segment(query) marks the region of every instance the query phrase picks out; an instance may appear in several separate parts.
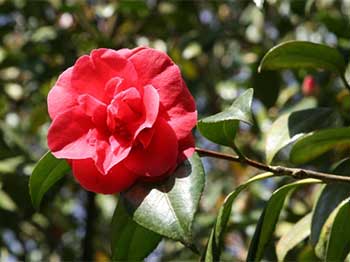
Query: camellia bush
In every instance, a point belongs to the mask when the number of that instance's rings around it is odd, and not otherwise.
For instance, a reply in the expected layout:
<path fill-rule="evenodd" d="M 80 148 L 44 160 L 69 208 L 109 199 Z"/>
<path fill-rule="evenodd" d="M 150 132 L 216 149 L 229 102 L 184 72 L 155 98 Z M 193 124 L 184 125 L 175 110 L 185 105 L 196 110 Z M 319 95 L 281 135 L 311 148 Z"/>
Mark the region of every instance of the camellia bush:
<path fill-rule="evenodd" d="M 47 261 L 65 260 L 80 261 L 350 261 L 350 40 L 350 6 L 347 0 L 241 1 L 123 1 L 115 2 L 43 1 L 0 1 L 0 40 L 0 79 L 5 89 L 0 97 L 0 260 Z"/>
<path fill-rule="evenodd" d="M 311 241 L 315 241 L 315 252 L 319 258 L 329 261 L 343 261 L 350 252 L 350 208 L 349 187 L 350 177 L 345 175 L 350 161 L 346 158 L 335 164 L 332 173 L 320 172 L 312 169 L 270 165 L 275 155 L 289 145 L 290 163 L 302 165 L 316 158 L 337 146 L 348 143 L 350 130 L 346 127 L 333 127 L 332 109 L 328 108 L 297 110 L 282 115 L 276 120 L 266 138 L 266 162 L 259 162 L 246 156 L 234 141 L 241 122 L 252 124 L 252 112 L 253 90 L 249 89 L 236 98 L 231 106 L 223 111 L 198 121 L 194 99 L 190 94 L 178 68 L 166 54 L 153 49 L 141 47 L 131 50 L 98 49 L 79 58 L 74 65 L 62 73 L 48 95 L 48 109 L 52 122 L 48 132 L 48 145 L 51 150 L 38 162 L 30 178 L 30 193 L 34 205 L 37 209 L 46 192 L 70 170 L 82 187 L 89 191 L 107 194 L 120 194 L 112 221 L 112 260 L 142 260 L 154 250 L 163 237 L 178 241 L 199 255 L 203 261 L 219 261 L 225 232 L 236 197 L 249 185 L 265 179 L 289 176 L 297 181 L 284 183 L 272 193 L 260 217 L 249 247 L 247 261 L 260 261 L 272 237 L 285 201 L 294 190 L 313 184 L 326 184 L 315 203 L 313 212 L 301 218 L 276 245 L 277 259 L 283 261 L 289 251 L 310 235 Z M 204 250 L 200 253 L 192 237 L 192 227 L 205 184 L 205 174 L 200 157 L 211 157 L 232 161 L 251 166 L 263 172 L 252 177 L 227 196 L 220 209 Z M 289 41 L 272 48 L 263 58 L 258 70 L 275 70 L 287 68 L 319 68 L 332 71 L 340 77 L 345 88 L 350 89 L 347 79 L 345 61 L 337 50 L 324 45 L 299 41 Z M 201 134 L 212 142 L 232 148 L 234 155 L 195 147 L 191 131 L 196 124 Z M 314 80 L 309 77 L 304 80 L 303 91 L 309 95 L 317 92 Z M 332 193 L 331 200 L 325 197 Z"/>

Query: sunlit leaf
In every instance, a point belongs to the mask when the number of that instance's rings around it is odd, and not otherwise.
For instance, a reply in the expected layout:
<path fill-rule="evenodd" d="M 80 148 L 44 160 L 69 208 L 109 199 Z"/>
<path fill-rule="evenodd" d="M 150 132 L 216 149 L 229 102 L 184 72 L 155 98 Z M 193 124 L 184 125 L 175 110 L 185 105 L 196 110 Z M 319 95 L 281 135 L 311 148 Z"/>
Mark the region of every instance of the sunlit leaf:
<path fill-rule="evenodd" d="M 182 242 L 186 245 L 191 245 L 192 239 L 192 226 L 194 217 L 197 210 L 199 202 L 204 186 L 205 180 L 203 167 L 200 159 L 198 155 L 194 154 L 191 158 L 187 160 L 177 168 L 175 172 L 165 181 L 156 184 L 144 183 L 140 182 L 121 195 L 122 196 L 127 208 L 131 213 L 134 221 L 146 228 L 159 234 Z"/>
<path fill-rule="evenodd" d="M 198 121 L 198 128 L 202 135 L 208 139 L 216 143 L 228 146 L 232 146 L 233 141 L 237 130 L 239 121 L 242 121 L 251 124 L 251 105 L 253 97 L 253 89 L 249 89 L 237 98 L 229 108 L 219 113 L 205 118 Z"/>
<path fill-rule="evenodd" d="M 338 146 L 350 145 L 350 128 L 339 128 L 327 129 L 315 132 L 300 139 L 294 144 L 290 153 L 290 159 L 293 163 L 298 164 L 302 164 L 312 160 L 316 158 L 326 152 Z"/>
<path fill-rule="evenodd" d="M 267 163 L 271 163 L 274 157 L 279 151 L 281 149 L 289 144 L 294 141 L 302 135 L 311 131 L 334 125 L 336 123 L 337 119 L 331 109 L 325 108 L 315 108 L 313 109 L 309 109 L 293 112 L 288 113 L 281 116 L 273 123 L 271 127 L 267 133 L 265 150 Z"/>
<path fill-rule="evenodd" d="M 291 250 L 307 237 L 310 235 L 310 231 L 312 215 L 310 212 L 309 214 L 305 216 L 301 219 L 295 224 L 292 227 L 286 234 L 281 237 L 276 246 L 276 252 L 278 260 L 279 261 L 285 261 L 285 258 L 289 251 Z"/>
<path fill-rule="evenodd" d="M 134 222 L 131 216 L 127 212 L 124 207 L 122 201 L 119 201 L 115 210 L 112 221 L 112 236 L 111 240 L 112 260 L 115 261 L 141 261 L 146 257 L 155 249 L 162 238 L 160 235 L 141 226 Z"/>
<path fill-rule="evenodd" d="M 311 244 L 315 246 L 318 242 L 321 230 L 325 222 L 333 210 L 345 199 L 350 196 L 350 185 L 343 183 L 332 183 L 326 185 L 322 191 L 314 207 L 311 227 L 311 231 L 310 240 Z M 338 164 L 334 169 L 333 173 L 339 175 L 350 176 L 350 159 L 345 159 Z"/>
<path fill-rule="evenodd" d="M 330 47 L 326 45 L 303 41 L 288 41 L 278 45 L 269 50 L 262 60 L 258 71 L 265 70 L 285 69 L 292 68 L 303 68 L 326 69 L 335 72 L 337 72 L 342 75 L 345 70 L 345 64 L 344 59 L 337 49 Z"/>
<path fill-rule="evenodd" d="M 211 232 L 206 249 L 205 253 L 203 255 L 203 260 L 207 262 L 214 261 L 220 261 L 220 255 L 223 244 L 223 237 L 231 214 L 232 206 L 234 201 L 241 191 L 248 187 L 251 184 L 257 181 L 268 178 L 272 177 L 274 175 L 271 173 L 264 173 L 259 175 L 255 176 L 247 181 L 243 184 L 238 187 L 226 197 L 225 201 L 221 207 L 217 216 L 216 221 Z"/>
<path fill-rule="evenodd" d="M 47 152 L 37 163 L 30 178 L 29 184 L 30 192 L 31 197 L 33 206 L 38 209 L 40 206 L 41 201 L 45 193 L 58 181 L 71 169 L 67 162 L 63 159 L 58 159 L 53 156 L 51 152 Z"/>
<path fill-rule="evenodd" d="M 283 206 L 286 198 L 290 193 L 298 187 L 304 185 L 319 183 L 322 181 L 315 179 L 304 179 L 294 183 L 288 184 L 278 189 L 273 193 L 266 206 L 260 218 L 256 227 L 254 235 L 250 244 L 247 259 L 247 261 L 259 261 L 262 259 L 265 250 L 272 237 L 277 223 Z"/>
<path fill-rule="evenodd" d="M 321 231 L 319 240 L 315 248 L 316 255 L 326 261 L 344 261 L 345 257 L 346 257 L 350 250 L 350 239 L 349 235 L 350 231 L 350 226 L 348 222 L 350 218 L 350 198 L 347 198 L 340 203 L 332 212 L 324 224 Z"/>

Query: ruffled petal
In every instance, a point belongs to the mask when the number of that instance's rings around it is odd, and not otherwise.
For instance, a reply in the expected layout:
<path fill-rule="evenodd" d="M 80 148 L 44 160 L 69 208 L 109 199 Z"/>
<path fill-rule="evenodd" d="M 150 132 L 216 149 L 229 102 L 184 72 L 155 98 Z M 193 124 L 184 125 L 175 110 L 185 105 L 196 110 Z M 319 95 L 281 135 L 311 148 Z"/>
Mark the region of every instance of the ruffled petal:
<path fill-rule="evenodd" d="M 53 88 L 50 91 L 48 95 L 48 111 L 52 120 L 60 113 L 66 111 L 77 104 L 76 100 L 77 96 L 76 91 L 72 88 L 71 83 L 71 78 L 73 69 L 74 68 L 70 67 L 63 72 L 59 77 Z"/>
<path fill-rule="evenodd" d="M 145 113 L 144 118 L 145 118 L 143 122 L 136 130 L 134 134 L 134 140 L 138 136 L 140 132 L 146 128 L 151 128 L 155 122 L 157 118 L 159 110 L 159 96 L 157 91 L 153 86 L 149 85 L 148 85 L 144 87 L 144 90 L 143 101 Z M 143 138 L 145 142 L 147 139 L 144 133 Z"/>
<path fill-rule="evenodd" d="M 94 156 L 95 164 L 97 168 L 101 173 L 106 174 L 116 165 L 126 158 L 129 154 L 131 150 L 131 143 L 122 143 L 112 136 L 111 135 L 108 142 L 102 140 L 98 141 L 96 148 L 96 155 Z"/>
<path fill-rule="evenodd" d="M 48 145 L 54 156 L 58 158 L 75 159 L 90 158 L 94 153 L 94 144 L 96 140 L 93 136 L 93 134 L 90 130 L 94 128 L 90 118 L 79 108 L 76 107 L 71 110 L 69 110 L 56 116 L 51 125 L 48 131 Z"/>
<path fill-rule="evenodd" d="M 107 175 L 101 174 L 97 169 L 92 159 L 83 159 L 81 160 L 72 160 L 72 166 L 73 174 L 77 180 L 86 190 L 98 193 L 107 194 L 112 194 L 124 191 L 131 186 L 135 182 L 137 177 L 124 166 L 125 165 L 120 164 L 113 167 Z"/>
<path fill-rule="evenodd" d="M 106 120 L 107 118 L 107 111 L 106 113 L 107 105 L 102 102 L 91 96 L 91 95 L 84 94 L 79 96 L 77 100 L 80 108 L 87 116 L 91 117 L 92 122 L 99 128 L 105 131 L 107 130 Z"/>
<path fill-rule="evenodd" d="M 178 144 L 176 136 L 174 132 L 170 126 L 162 119 L 158 119 L 153 128 L 155 129 L 152 139 L 147 148 L 143 148 L 141 144 L 133 148 L 127 158 L 123 162 L 127 168 L 135 173 L 140 176 L 160 176 L 164 175 L 171 169 L 176 165 L 178 153 Z"/>
<path fill-rule="evenodd" d="M 129 87 L 137 82 L 137 74 L 133 65 L 122 56 L 112 49 L 97 49 L 92 51 L 90 56 L 86 55 L 79 58 L 74 66 L 72 76 L 72 85 L 74 89 L 76 89 L 79 94 L 88 94 L 102 101 L 106 98 L 105 93 L 105 86 L 109 80 L 115 77 L 120 77 L 128 83 Z"/>

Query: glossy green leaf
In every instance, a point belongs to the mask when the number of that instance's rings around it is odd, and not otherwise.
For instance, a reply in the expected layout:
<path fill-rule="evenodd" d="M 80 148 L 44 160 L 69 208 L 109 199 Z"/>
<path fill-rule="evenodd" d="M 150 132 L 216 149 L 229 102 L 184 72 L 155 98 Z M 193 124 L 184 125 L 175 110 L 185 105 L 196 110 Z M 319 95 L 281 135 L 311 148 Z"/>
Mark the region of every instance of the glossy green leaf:
<path fill-rule="evenodd" d="M 141 261 L 151 253 L 158 245 L 162 238 L 160 235 L 141 226 L 134 222 L 131 216 L 127 212 L 122 202 L 123 201 L 119 201 L 115 210 L 112 220 L 112 235 L 111 239 L 112 261 Z"/>
<path fill-rule="evenodd" d="M 349 224 L 350 218 L 350 199 L 347 199 L 337 208 L 335 217 L 331 228 L 327 246 L 325 261 L 344 261 L 350 251 L 350 222 Z"/>
<path fill-rule="evenodd" d="M 311 131 L 334 125 L 336 123 L 337 119 L 331 109 L 325 108 L 312 108 L 314 109 L 309 109 L 293 112 L 288 113 L 281 116 L 273 123 L 271 127 L 267 133 L 266 140 L 266 148 L 265 146 L 266 159 L 268 163 L 271 163 L 274 157 L 279 151 L 281 149 L 289 144 L 294 141 L 302 135 Z"/>
<path fill-rule="evenodd" d="M 134 221 L 146 228 L 159 234 L 175 240 L 179 240 L 186 245 L 191 245 L 192 239 L 192 225 L 194 218 L 205 183 L 205 179 L 203 167 L 199 155 L 195 153 L 191 158 L 187 160 L 177 168 L 175 172 L 165 181 L 156 184 L 144 183 L 140 182 L 133 186 L 129 190 L 122 194 L 127 208 L 131 213 Z"/>
<path fill-rule="evenodd" d="M 349 251 L 346 251 L 350 248 L 349 241 L 349 235 L 347 234 L 350 230 L 349 225 L 344 225 L 344 218 L 349 219 L 350 215 L 349 208 L 350 202 L 350 198 L 347 198 L 340 203 L 332 212 L 324 224 L 321 231 L 319 240 L 315 248 L 315 252 L 318 257 L 323 259 L 326 261 L 330 261 L 325 259 L 329 256 L 340 257 L 344 258 L 339 260 L 335 259 L 330 260 L 332 261 L 343 261 L 347 255 Z M 330 254 L 328 256 L 328 250 L 330 244 L 331 246 Z M 341 225 L 335 225 L 338 221 Z M 343 212 L 348 212 L 348 214 L 344 214 Z M 330 243 L 330 239 L 332 242 L 334 243 Z M 348 219 L 346 223 L 348 224 Z M 337 251 L 333 249 L 338 249 Z M 335 246 L 338 245 L 338 248 Z M 341 230 L 337 232 L 337 230 Z M 332 241 L 331 239 L 332 235 Z"/>
<path fill-rule="evenodd" d="M 290 193 L 298 187 L 304 185 L 319 183 L 322 181 L 315 179 L 304 179 L 294 183 L 288 184 L 280 188 L 273 193 L 266 206 L 260 218 L 256 227 L 254 235 L 250 244 L 249 250 L 248 252 L 247 261 L 260 261 L 264 254 L 265 249 L 272 237 L 279 217 L 286 198 Z"/>
<path fill-rule="evenodd" d="M 314 132 L 313 134 L 307 135 L 298 140 L 294 145 L 290 153 L 290 159 L 293 163 L 298 164 L 302 164 L 314 159 L 337 146 L 342 145 L 350 145 L 350 128 L 333 128 Z"/>
<path fill-rule="evenodd" d="M 276 246 L 276 252 L 278 260 L 279 261 L 285 261 L 285 258 L 289 251 L 293 249 L 296 246 L 302 241 L 310 235 L 310 231 L 312 215 L 310 212 L 309 214 L 305 216 L 301 219 L 295 224 L 292 227 L 286 234 L 281 237 Z"/>
<path fill-rule="evenodd" d="M 32 201 L 33 206 L 38 209 L 40 206 L 41 201 L 45 193 L 58 181 L 70 170 L 70 167 L 66 161 L 67 160 L 59 159 L 55 158 L 51 153 L 52 152 L 47 152 L 37 163 L 30 178 L 29 185 L 30 193 Z"/>
<path fill-rule="evenodd" d="M 337 72 L 342 75 L 345 70 L 345 64 L 344 59 L 337 49 L 321 44 L 303 41 L 288 41 L 278 45 L 269 50 L 262 60 L 259 67 L 259 71 L 264 70 L 286 69 L 291 68 L 303 68 L 326 69 L 335 72 Z"/>
<path fill-rule="evenodd" d="M 220 255 L 223 244 L 223 237 L 231 214 L 232 206 L 234 201 L 241 191 L 242 191 L 246 188 L 251 184 L 257 181 L 268 178 L 272 177 L 274 175 L 271 173 L 264 173 L 255 176 L 236 188 L 236 189 L 227 196 L 225 200 L 218 213 L 215 224 L 211 232 L 206 249 L 204 253 L 203 260 L 207 262 L 214 261 L 220 261 Z"/>
<path fill-rule="evenodd" d="M 251 124 L 251 105 L 253 97 L 253 89 L 249 89 L 237 98 L 229 108 L 219 113 L 205 118 L 198 121 L 198 128 L 202 135 L 208 139 L 214 142 L 219 144 L 228 146 L 232 146 L 233 141 L 237 130 L 239 121 L 243 121 Z"/>
<path fill-rule="evenodd" d="M 323 189 L 314 207 L 311 228 L 310 242 L 314 247 L 317 243 L 323 226 L 329 216 L 336 207 L 345 199 L 350 196 L 350 185 L 343 183 L 332 183 L 326 185 Z M 350 176 L 350 159 L 346 159 L 342 161 L 334 168 L 333 173 L 339 175 Z"/>

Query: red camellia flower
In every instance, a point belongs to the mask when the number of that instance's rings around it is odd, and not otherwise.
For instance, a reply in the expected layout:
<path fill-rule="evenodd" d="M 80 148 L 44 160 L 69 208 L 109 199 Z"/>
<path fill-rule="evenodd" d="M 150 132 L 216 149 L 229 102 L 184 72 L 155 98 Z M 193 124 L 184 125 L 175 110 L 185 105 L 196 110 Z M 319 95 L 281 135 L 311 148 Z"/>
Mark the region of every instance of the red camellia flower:
<path fill-rule="evenodd" d="M 117 51 L 110 49 L 97 49 L 92 51 L 90 55 L 85 55 L 79 58 L 74 65 L 62 73 L 48 96 L 48 109 L 52 122 L 48 132 L 48 146 L 55 157 L 67 159 L 71 166 L 74 176 L 85 189 L 95 192 L 109 194 L 123 191 L 132 185 L 137 179 L 150 180 L 158 180 L 167 176 L 175 169 L 177 165 L 192 154 L 194 150 L 194 141 L 191 131 L 197 122 L 197 114 L 194 100 L 186 86 L 179 69 L 165 53 L 153 49 L 141 47 L 132 50 L 122 49 Z"/>

